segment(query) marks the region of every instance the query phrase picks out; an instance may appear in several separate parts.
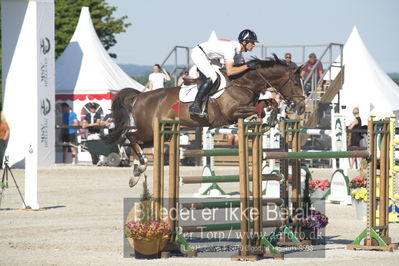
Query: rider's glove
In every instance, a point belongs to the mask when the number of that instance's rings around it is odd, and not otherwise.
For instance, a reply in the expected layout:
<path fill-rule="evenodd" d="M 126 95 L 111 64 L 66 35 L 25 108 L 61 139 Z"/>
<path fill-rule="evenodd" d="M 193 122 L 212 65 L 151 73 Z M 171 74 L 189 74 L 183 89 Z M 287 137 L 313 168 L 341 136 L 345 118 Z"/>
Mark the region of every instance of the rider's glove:
<path fill-rule="evenodd" d="M 256 63 L 254 62 L 249 62 L 245 65 L 247 65 L 248 69 L 255 70 L 256 68 Z"/>

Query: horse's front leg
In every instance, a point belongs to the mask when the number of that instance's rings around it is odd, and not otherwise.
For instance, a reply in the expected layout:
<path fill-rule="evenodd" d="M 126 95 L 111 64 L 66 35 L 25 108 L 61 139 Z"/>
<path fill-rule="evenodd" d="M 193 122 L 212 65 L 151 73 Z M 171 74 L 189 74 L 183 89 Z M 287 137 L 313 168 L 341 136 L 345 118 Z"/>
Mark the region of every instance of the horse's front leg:
<path fill-rule="evenodd" d="M 138 182 L 141 176 L 145 171 L 147 167 L 147 159 L 141 147 L 140 146 L 137 142 L 135 136 L 134 137 L 135 132 L 131 133 L 129 133 L 125 136 L 129 139 L 133 152 L 133 175 L 130 179 L 129 181 L 129 185 L 130 187 L 134 187 Z"/>
<path fill-rule="evenodd" d="M 278 103 L 275 99 L 271 98 L 266 100 L 267 102 L 267 110 L 269 111 L 271 110 L 269 118 L 267 120 L 267 126 L 274 127 L 277 123 L 277 118 L 279 111 L 279 105 Z"/>

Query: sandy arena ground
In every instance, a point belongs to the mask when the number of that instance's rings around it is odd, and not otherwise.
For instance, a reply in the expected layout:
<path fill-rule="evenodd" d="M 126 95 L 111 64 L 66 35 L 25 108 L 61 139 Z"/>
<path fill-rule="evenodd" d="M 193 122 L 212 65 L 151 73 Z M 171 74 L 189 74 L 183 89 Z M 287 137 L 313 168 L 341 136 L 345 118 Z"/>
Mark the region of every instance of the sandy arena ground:
<path fill-rule="evenodd" d="M 40 170 L 39 189 L 39 204 L 46 211 L 23 211 L 14 209 L 21 207 L 22 203 L 10 177 L 10 187 L 2 201 L 0 215 L 0 265 L 71 265 L 75 264 L 118 265 L 188 265 L 200 265 L 255 264 L 338 265 L 351 265 L 355 264 L 370 265 L 398 265 L 399 251 L 389 252 L 365 251 L 350 251 L 345 249 L 345 245 L 351 242 L 365 226 L 365 222 L 356 219 L 354 207 L 327 204 L 326 213 L 330 221 L 326 231 L 326 258 L 287 258 L 283 261 L 263 260 L 256 262 L 233 262 L 228 258 L 183 258 L 179 257 L 148 261 L 142 261 L 123 257 L 123 199 L 127 197 L 139 197 L 142 191 L 141 184 L 131 190 L 128 186 L 128 178 L 131 173 L 131 168 L 115 168 L 88 166 L 75 166 L 59 165 L 53 168 Z M 201 175 L 201 167 L 182 167 L 181 175 Z M 12 169 L 22 192 L 24 185 L 24 170 Z M 390 224 L 390 234 L 396 244 L 399 240 L 399 224 Z M 198 189 L 198 185 L 187 185 L 182 188 L 182 195 L 191 195 Z M 314 177 L 329 178 L 332 170 L 314 170 Z M 218 167 L 217 174 L 237 173 L 234 167 Z M 238 191 L 238 185 L 231 183 L 224 187 L 229 191 Z M 152 181 L 151 167 L 148 172 L 150 181 Z"/>

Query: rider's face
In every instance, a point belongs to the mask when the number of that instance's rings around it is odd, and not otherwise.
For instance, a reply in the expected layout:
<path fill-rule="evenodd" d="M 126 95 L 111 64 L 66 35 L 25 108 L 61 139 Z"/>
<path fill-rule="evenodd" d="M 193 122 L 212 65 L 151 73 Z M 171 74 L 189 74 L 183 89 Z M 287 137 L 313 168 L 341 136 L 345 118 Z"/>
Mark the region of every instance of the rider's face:
<path fill-rule="evenodd" d="M 246 44 L 246 48 L 248 51 L 252 51 L 255 46 L 255 43 L 253 42 L 249 42 Z"/>

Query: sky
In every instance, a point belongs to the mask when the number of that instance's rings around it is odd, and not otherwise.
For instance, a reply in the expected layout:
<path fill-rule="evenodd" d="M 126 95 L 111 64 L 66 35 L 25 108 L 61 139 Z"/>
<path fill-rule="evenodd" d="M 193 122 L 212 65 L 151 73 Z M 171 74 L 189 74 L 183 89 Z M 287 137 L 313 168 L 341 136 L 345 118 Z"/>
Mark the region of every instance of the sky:
<path fill-rule="evenodd" d="M 117 44 L 109 50 L 117 54 L 117 64 L 129 64 L 150 65 L 163 62 L 175 45 L 187 46 L 191 47 L 207 40 L 213 29 L 219 38 L 236 39 L 240 31 L 246 28 L 252 29 L 257 33 L 260 44 L 269 45 L 307 45 L 312 44 L 345 43 L 355 25 L 368 49 L 382 69 L 388 72 L 399 72 L 399 0 L 272 0 L 254 0 L 250 1 L 240 0 L 184 0 L 157 1 L 153 0 L 106 0 L 110 6 L 118 7 L 113 17 L 129 16 L 127 21 L 133 24 L 125 32 L 116 35 Z M 300 49 L 288 49 L 293 55 L 293 60 L 299 61 L 302 53 Z M 256 49 L 247 56 L 256 55 L 260 56 L 260 49 Z M 322 53 L 323 48 L 314 48 L 316 54 Z M 278 55 L 283 56 L 284 50 L 277 50 Z M 185 60 L 183 54 L 179 53 L 179 60 Z M 305 50 L 306 55 L 313 51 Z"/>

